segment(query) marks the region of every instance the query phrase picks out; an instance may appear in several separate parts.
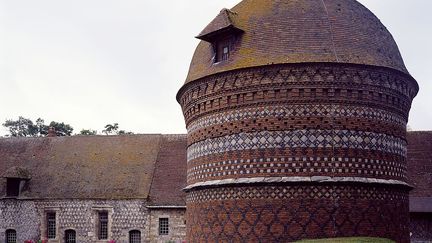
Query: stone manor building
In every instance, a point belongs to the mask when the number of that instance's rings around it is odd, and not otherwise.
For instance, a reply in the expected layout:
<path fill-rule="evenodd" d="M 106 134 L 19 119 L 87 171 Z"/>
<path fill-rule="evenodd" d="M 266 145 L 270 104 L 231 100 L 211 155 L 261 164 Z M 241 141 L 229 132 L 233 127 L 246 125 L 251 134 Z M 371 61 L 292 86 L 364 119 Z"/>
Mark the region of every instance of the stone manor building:
<path fill-rule="evenodd" d="M 405 132 L 412 101 L 420 88 L 406 68 L 394 39 L 376 16 L 355 0 L 244 0 L 232 9 L 225 9 L 196 37 L 201 40 L 194 54 L 186 81 L 177 94 L 177 100 L 181 106 L 188 131 L 186 135 L 157 135 L 90 136 L 0 139 L 0 242 L 12 243 L 40 239 L 50 242 L 132 242 L 294 242 L 298 240 L 359 236 L 385 238 L 398 242 L 432 242 L 432 132 Z"/>

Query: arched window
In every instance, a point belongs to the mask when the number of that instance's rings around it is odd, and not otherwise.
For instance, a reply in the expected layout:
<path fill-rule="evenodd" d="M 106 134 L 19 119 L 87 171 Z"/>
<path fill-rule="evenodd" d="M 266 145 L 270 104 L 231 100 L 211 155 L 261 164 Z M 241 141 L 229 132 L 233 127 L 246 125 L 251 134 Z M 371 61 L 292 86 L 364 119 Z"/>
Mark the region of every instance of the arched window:
<path fill-rule="evenodd" d="M 129 232 L 129 243 L 141 243 L 141 235 L 140 231 L 136 230 L 133 230 Z"/>
<path fill-rule="evenodd" d="M 6 229 L 6 243 L 17 243 L 17 236 L 16 231 L 12 229 L 8 229 L 7 231 Z"/>
<path fill-rule="evenodd" d="M 76 243 L 76 232 L 73 230 L 66 230 L 65 233 L 65 243 Z"/>

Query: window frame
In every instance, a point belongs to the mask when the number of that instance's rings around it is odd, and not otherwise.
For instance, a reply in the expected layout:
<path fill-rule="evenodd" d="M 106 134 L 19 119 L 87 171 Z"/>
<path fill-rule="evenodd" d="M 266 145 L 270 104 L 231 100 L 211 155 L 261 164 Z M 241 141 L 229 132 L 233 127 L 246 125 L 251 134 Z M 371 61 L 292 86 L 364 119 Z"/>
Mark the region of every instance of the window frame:
<path fill-rule="evenodd" d="M 158 235 L 161 236 L 165 236 L 169 235 L 170 231 L 169 228 L 169 217 L 160 217 L 158 223 Z"/>
<path fill-rule="evenodd" d="M 8 243 L 15 243 L 19 242 L 17 240 L 17 233 L 15 229 L 7 229 L 5 232 L 5 242 Z M 11 233 L 14 234 L 14 241 L 10 241 L 9 238 Z"/>
<path fill-rule="evenodd" d="M 46 214 L 46 236 L 48 240 L 53 240 L 57 239 L 57 212 L 55 211 L 47 211 Z M 53 225 L 50 225 L 50 223 L 53 223 Z M 53 218 L 51 217 L 50 219 L 50 216 L 53 216 Z M 52 231 L 53 229 L 53 233 Z"/>
<path fill-rule="evenodd" d="M 72 229 L 68 229 L 64 231 L 64 242 L 67 243 L 76 243 L 77 241 L 77 237 L 76 230 Z M 73 233 L 74 238 L 72 242 L 69 241 L 68 237 L 68 233 Z"/>
<path fill-rule="evenodd" d="M 141 243 L 141 231 L 139 230 L 130 230 L 128 236 L 129 234 L 129 243 Z M 137 233 L 138 235 L 138 239 L 137 239 L 133 237 L 137 237 L 132 234 Z"/>
<path fill-rule="evenodd" d="M 230 35 L 219 39 L 213 42 L 214 60 L 214 64 L 225 62 L 229 60 L 233 52 L 235 44 L 235 37 L 231 35 Z"/>
<path fill-rule="evenodd" d="M 94 229 L 92 236 L 93 243 L 94 242 L 101 242 L 105 243 L 112 238 L 112 231 L 111 233 L 112 227 L 112 223 L 113 207 L 109 205 L 98 205 L 92 207 L 92 219 L 94 223 L 93 229 Z M 106 239 L 101 239 L 99 238 L 100 226 L 99 218 L 100 220 L 99 214 L 101 212 L 107 212 L 108 216 L 107 231 L 108 238 Z"/>
<path fill-rule="evenodd" d="M 109 220 L 109 216 L 108 211 L 103 210 L 98 212 L 98 236 L 97 234 L 98 240 L 107 240 L 109 239 L 109 235 L 108 233 L 109 229 L 108 228 Z"/>

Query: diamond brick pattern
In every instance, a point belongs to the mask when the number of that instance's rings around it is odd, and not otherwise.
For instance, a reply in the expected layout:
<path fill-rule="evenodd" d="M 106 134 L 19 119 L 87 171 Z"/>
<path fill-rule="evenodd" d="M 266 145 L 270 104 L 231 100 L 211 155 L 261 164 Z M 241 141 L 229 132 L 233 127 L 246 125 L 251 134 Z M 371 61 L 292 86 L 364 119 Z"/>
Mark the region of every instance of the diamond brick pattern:
<path fill-rule="evenodd" d="M 381 134 L 357 131 L 348 131 L 344 130 L 340 131 L 312 130 L 298 130 L 296 131 L 274 131 L 276 132 L 265 131 L 253 133 L 243 133 L 214 139 L 210 139 L 191 145 L 188 149 L 188 161 L 204 156 L 231 151 L 283 148 L 346 148 L 383 151 L 392 153 L 406 157 L 406 141 L 401 139 Z"/>
<path fill-rule="evenodd" d="M 402 243 L 408 243 L 408 225 L 398 223 L 409 219 L 406 210 L 408 206 L 408 199 L 405 192 L 382 187 L 369 189 L 365 187 L 358 188 L 350 186 L 340 188 L 336 186 L 297 186 L 287 187 L 282 186 L 278 187 L 252 188 L 234 188 L 226 189 L 222 192 L 216 192 L 218 189 L 200 191 L 193 194 L 210 194 L 198 201 L 188 201 L 188 218 L 191 223 L 187 228 L 190 241 L 197 242 L 290 242 L 311 237 L 311 233 L 328 238 L 349 236 L 353 235 L 372 236 L 395 239 Z"/>

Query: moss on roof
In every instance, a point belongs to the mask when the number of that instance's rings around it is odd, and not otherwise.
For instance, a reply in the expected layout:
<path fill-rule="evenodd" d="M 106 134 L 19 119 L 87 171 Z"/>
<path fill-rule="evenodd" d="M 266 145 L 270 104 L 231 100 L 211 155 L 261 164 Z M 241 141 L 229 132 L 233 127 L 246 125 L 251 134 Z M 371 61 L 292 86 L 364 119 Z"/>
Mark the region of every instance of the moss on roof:
<path fill-rule="evenodd" d="M 15 166 L 26 168 L 32 176 L 21 196 L 22 198 L 69 199 L 80 199 L 84 198 L 101 199 L 114 199 L 147 198 L 149 194 L 151 182 L 161 141 L 161 135 L 135 135 L 133 136 L 89 136 L 42 138 L 18 138 L 0 139 L 0 174 Z M 4 186 L 0 186 L 0 193 L 4 194 Z"/>
<path fill-rule="evenodd" d="M 243 68 L 273 64 L 319 62 L 335 62 L 361 64 L 389 67 L 407 73 L 405 66 L 394 39 L 377 17 L 361 4 L 354 0 L 275 0 L 271 1 L 251 0 L 245 0 L 230 10 L 235 13 L 231 19 L 234 26 L 244 31 L 239 44 L 230 56 L 228 61 L 214 64 L 212 59 L 213 55 L 213 49 L 210 43 L 203 41 L 199 43 L 192 60 L 186 83 L 199 79 L 203 77 L 221 72 Z"/>

